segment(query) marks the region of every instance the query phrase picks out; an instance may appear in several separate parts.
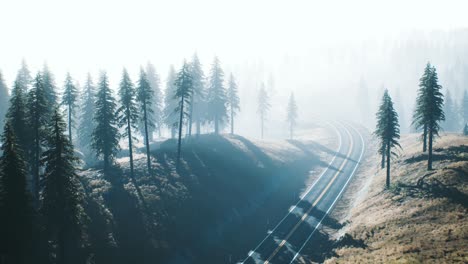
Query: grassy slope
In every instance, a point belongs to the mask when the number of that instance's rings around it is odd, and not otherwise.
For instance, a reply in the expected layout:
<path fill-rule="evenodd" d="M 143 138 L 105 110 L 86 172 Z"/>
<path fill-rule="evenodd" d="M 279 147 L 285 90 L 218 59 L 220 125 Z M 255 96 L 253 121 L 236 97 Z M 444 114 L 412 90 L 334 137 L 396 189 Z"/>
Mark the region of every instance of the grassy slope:
<path fill-rule="evenodd" d="M 304 186 L 311 169 L 318 171 L 330 153 L 325 153 L 324 149 L 335 147 L 322 142 L 330 142 L 333 135 L 317 129 L 314 134 L 323 136 L 316 138 L 323 146 L 311 141 L 252 142 L 242 137 L 205 135 L 183 146 L 183 165 L 179 173 L 175 169 L 175 140 L 169 140 L 162 143 L 152 154 L 153 175 L 149 175 L 146 171 L 144 155 L 137 155 L 136 164 L 136 176 L 145 198 L 147 210 L 136 200 L 134 188 L 128 181 L 128 169 L 115 169 L 113 177 L 123 179 L 121 184 L 113 187 L 96 170 L 88 170 L 81 173 L 87 195 L 85 207 L 90 219 L 88 223 L 89 231 L 90 250 L 96 263 L 149 263 L 169 257 L 171 262 L 184 263 L 184 261 L 174 260 L 174 252 L 190 263 L 202 263 L 203 254 L 215 252 L 219 256 L 210 256 L 211 260 L 218 258 L 222 263 L 227 254 L 224 250 L 231 251 L 244 242 L 231 235 L 240 233 L 231 227 L 240 225 L 255 214 L 267 214 L 261 210 L 275 210 L 282 206 L 288 206 L 293 198 L 291 192 Z M 254 224 L 242 239 L 246 236 L 254 236 L 257 228 Z M 127 158 L 119 159 L 122 168 L 128 168 Z M 232 241 L 225 241 L 226 236 L 230 237 Z M 212 252 L 201 252 L 210 248 Z M 238 254 L 245 254 L 244 249 Z"/>
<path fill-rule="evenodd" d="M 357 244 L 364 243 L 365 247 L 344 247 L 334 250 L 337 256 L 327 260 L 326 263 L 427 263 L 468 262 L 468 138 L 451 134 L 441 136 L 436 142 L 434 170 L 429 173 L 426 169 L 426 155 L 421 152 L 422 147 L 417 135 L 404 135 L 401 142 L 403 149 L 400 156 L 392 163 L 392 190 L 384 190 L 386 172 L 378 167 L 379 157 L 371 154 L 376 153 L 375 144 L 370 144 L 368 151 L 369 158 L 360 170 L 358 179 L 348 190 L 343 203 L 332 216 L 341 219 L 345 218 L 350 223 L 337 234 L 349 233 Z M 351 211 L 344 208 L 351 203 Z"/>

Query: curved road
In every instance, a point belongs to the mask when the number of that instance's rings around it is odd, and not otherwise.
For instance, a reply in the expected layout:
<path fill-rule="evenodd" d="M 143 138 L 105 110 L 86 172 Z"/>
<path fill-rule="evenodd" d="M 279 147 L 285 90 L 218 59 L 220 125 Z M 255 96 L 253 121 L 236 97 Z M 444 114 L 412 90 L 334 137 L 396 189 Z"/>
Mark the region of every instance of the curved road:
<path fill-rule="evenodd" d="M 239 263 L 246 264 L 295 263 L 300 257 L 302 251 L 305 247 L 312 248 L 320 247 L 320 240 L 314 240 L 316 232 L 322 223 L 327 220 L 328 215 L 354 175 L 363 155 L 365 147 L 364 141 L 362 136 L 355 128 L 348 124 L 344 123 L 334 123 L 333 126 L 338 134 L 339 146 L 334 156 L 328 166 L 311 186 L 300 198 L 296 205 L 292 206 L 281 221 L 271 230 L 269 230 L 265 238 L 261 241 L 250 251 L 245 259 Z"/>

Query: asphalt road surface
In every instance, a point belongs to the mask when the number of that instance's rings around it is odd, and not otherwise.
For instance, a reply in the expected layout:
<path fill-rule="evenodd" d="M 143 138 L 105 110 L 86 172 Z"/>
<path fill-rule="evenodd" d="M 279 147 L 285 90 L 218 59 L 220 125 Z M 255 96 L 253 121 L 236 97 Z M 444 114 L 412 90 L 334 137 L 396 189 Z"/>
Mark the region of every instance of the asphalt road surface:
<path fill-rule="evenodd" d="M 328 166 L 317 179 L 301 197 L 298 202 L 285 212 L 284 218 L 271 230 L 265 230 L 266 234 L 265 238 L 257 244 L 252 246 L 245 259 L 239 263 L 245 264 L 258 263 L 266 264 L 299 263 L 298 261 L 301 257 L 301 252 L 306 248 L 319 248 L 321 242 L 317 234 L 317 230 L 324 222 L 352 178 L 362 158 L 365 147 L 364 141 L 361 134 L 350 124 L 334 122 L 332 125 L 336 130 L 339 146 L 334 156 Z"/>

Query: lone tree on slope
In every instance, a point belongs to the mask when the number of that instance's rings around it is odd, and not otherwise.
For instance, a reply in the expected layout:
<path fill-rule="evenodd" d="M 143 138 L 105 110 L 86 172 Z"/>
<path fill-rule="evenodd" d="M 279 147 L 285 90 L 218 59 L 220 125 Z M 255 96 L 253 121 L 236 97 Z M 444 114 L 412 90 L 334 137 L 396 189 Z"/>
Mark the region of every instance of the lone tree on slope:
<path fill-rule="evenodd" d="M 108 178 L 108 171 L 119 149 L 118 141 L 120 136 L 118 132 L 117 123 L 116 105 L 115 100 L 109 87 L 108 80 L 106 73 L 102 73 L 100 79 L 98 91 L 96 98 L 94 120 L 96 124 L 92 134 L 92 147 L 95 151 L 97 156 L 103 158 L 104 162 L 104 173 Z"/>
<path fill-rule="evenodd" d="M 234 120 L 235 116 L 240 109 L 240 100 L 238 94 L 238 89 L 237 84 L 232 73 L 230 75 L 229 84 L 227 92 L 228 104 L 230 112 L 231 130 L 231 134 L 234 134 Z"/>
<path fill-rule="evenodd" d="M 265 88 L 265 86 L 262 82 L 262 85 L 259 91 L 258 98 L 258 109 L 257 111 L 260 115 L 261 135 L 262 140 L 264 136 L 264 125 L 266 118 L 271 106 L 269 101 L 270 101 L 269 95 L 268 94 Z"/>
<path fill-rule="evenodd" d="M 444 98 L 441 92 L 442 86 L 438 84 L 438 79 L 436 69 L 429 64 L 426 68 L 430 68 L 427 79 L 424 83 L 424 86 L 419 89 L 417 103 L 413 119 L 413 123 L 418 128 L 424 127 L 427 133 L 428 147 L 428 164 L 427 166 L 428 170 L 432 170 L 432 157 L 433 137 L 439 135 L 438 133 L 440 129 L 440 122 L 445 120 L 445 116 L 443 110 Z"/>
<path fill-rule="evenodd" d="M 432 68 L 430 64 L 431 63 L 427 63 L 423 75 L 420 79 L 418 94 L 416 101 L 416 106 L 415 111 L 413 114 L 413 120 L 412 124 L 417 130 L 422 129 L 423 133 L 422 135 L 423 145 L 423 152 L 427 152 L 427 124 L 423 120 L 422 105 L 425 105 L 424 99 L 427 98 L 427 94 L 429 87 L 429 81 L 431 77 L 432 73 Z"/>
<path fill-rule="evenodd" d="M 385 150 L 386 163 L 386 187 L 389 188 L 390 186 L 390 160 L 392 155 L 397 155 L 391 149 L 395 147 L 401 147 L 398 141 L 400 137 L 400 132 L 398 120 L 398 115 L 395 110 L 393 104 L 392 100 L 386 89 L 382 98 L 382 102 L 376 115 L 377 121 L 377 125 L 374 134 L 380 141 L 380 150 Z"/>
<path fill-rule="evenodd" d="M 67 128 L 68 126 L 69 141 L 72 142 L 72 125 L 73 127 L 72 117 L 74 114 L 74 110 L 76 106 L 77 95 L 78 93 L 76 86 L 73 83 L 72 77 L 71 77 L 70 73 L 67 73 L 66 80 L 65 79 L 64 93 L 62 99 L 62 105 L 65 105 L 67 108 L 67 115 L 68 113 L 67 121 L 68 123 Z"/>
<path fill-rule="evenodd" d="M 186 111 L 186 107 L 190 105 L 190 100 L 192 97 L 193 91 L 193 87 L 192 78 L 190 72 L 189 66 L 185 61 L 182 68 L 178 74 L 177 78 L 175 81 L 175 85 L 177 88 L 176 92 L 174 96 L 178 101 L 178 105 L 174 111 L 179 115 L 179 120 L 178 129 L 179 127 L 178 136 L 178 140 L 177 163 L 177 169 L 180 165 L 181 149 L 182 129 L 184 120 L 184 116 L 189 117 L 189 112 Z"/>
<path fill-rule="evenodd" d="M 146 151 L 147 159 L 147 167 L 148 173 L 151 173 L 151 168 L 150 149 L 149 142 L 150 138 L 149 134 L 151 130 L 149 128 L 154 126 L 153 119 L 153 110 L 152 105 L 153 101 L 154 91 L 150 85 L 147 78 L 146 73 L 141 69 L 138 83 L 137 92 L 137 100 L 140 105 L 142 113 L 141 118 L 142 123 L 143 121 L 144 131 L 144 135 Z"/>
<path fill-rule="evenodd" d="M 34 217 L 30 194 L 27 188 L 27 172 L 23 154 L 19 146 L 11 123 L 7 122 L 4 127 L 4 131 L 2 137 L 2 155 L 0 158 L 0 213 L 3 217 L 0 217 L 0 247 L 2 250 L 0 257 L 7 263 L 15 263 L 24 264 L 32 262 L 31 256 L 33 235 L 33 219 Z"/>

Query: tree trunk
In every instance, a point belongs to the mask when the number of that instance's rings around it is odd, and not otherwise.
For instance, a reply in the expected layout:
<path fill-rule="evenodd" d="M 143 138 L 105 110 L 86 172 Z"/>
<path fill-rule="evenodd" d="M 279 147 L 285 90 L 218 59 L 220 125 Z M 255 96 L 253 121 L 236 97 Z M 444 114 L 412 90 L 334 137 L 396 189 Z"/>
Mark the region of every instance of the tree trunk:
<path fill-rule="evenodd" d="M 390 186 L 390 159 L 391 155 L 390 148 L 390 142 L 387 142 L 387 150 L 386 157 L 387 161 L 386 176 L 386 185 L 388 189 Z"/>
<path fill-rule="evenodd" d="M 71 107 L 69 104 L 68 109 L 68 124 L 69 136 L 69 140 L 71 144 L 72 142 L 72 135 L 71 120 Z"/>
<path fill-rule="evenodd" d="M 424 125 L 423 134 L 423 152 L 426 152 L 427 148 L 427 125 Z"/>
<path fill-rule="evenodd" d="M 433 138 L 433 133 L 432 129 L 428 129 L 429 135 L 428 142 L 429 140 L 428 153 L 428 170 L 432 170 L 432 154 Z"/>
<path fill-rule="evenodd" d="M 290 139 L 293 140 L 293 126 L 291 122 L 290 127 Z"/>
<path fill-rule="evenodd" d="M 133 152 L 132 141 L 131 126 L 130 115 L 130 111 L 127 107 L 127 129 L 129 145 L 129 149 L 130 167 L 130 178 L 137 192 L 137 194 L 145 209 L 147 208 L 145 200 L 139 187 L 134 176 L 134 171 Z"/>
<path fill-rule="evenodd" d="M 40 152 L 39 131 L 39 123 L 37 115 L 35 118 L 35 137 L 34 164 L 34 203 L 36 208 L 40 207 L 39 206 L 39 194 L 40 180 L 39 176 L 40 162 L 40 157 L 39 159 Z"/>
<path fill-rule="evenodd" d="M 188 137 L 191 137 L 192 129 L 192 125 L 193 119 L 192 121 L 193 115 L 193 94 L 191 97 L 190 111 L 189 122 L 188 126 L 189 124 L 188 131 Z"/>
<path fill-rule="evenodd" d="M 385 169 L 385 155 L 386 157 L 385 153 L 385 149 L 382 154 L 381 165 L 382 170 L 384 167 Z"/>
<path fill-rule="evenodd" d="M 182 96 L 181 99 L 180 117 L 179 120 L 179 128 L 178 143 L 177 160 L 177 166 L 175 167 L 179 168 L 180 164 L 181 150 L 181 146 L 182 128 L 183 115 L 184 107 L 184 96 Z"/>
<path fill-rule="evenodd" d="M 58 232 L 58 245 L 57 260 L 57 264 L 65 264 L 65 237 L 63 229 L 63 226 Z"/>
<path fill-rule="evenodd" d="M 144 122 L 145 134 L 145 140 L 147 159 L 147 165 L 148 173 L 151 174 L 151 170 L 150 153 L 149 138 L 148 131 L 147 112 L 146 106 L 146 102 L 144 102 L 143 105 Z"/>

